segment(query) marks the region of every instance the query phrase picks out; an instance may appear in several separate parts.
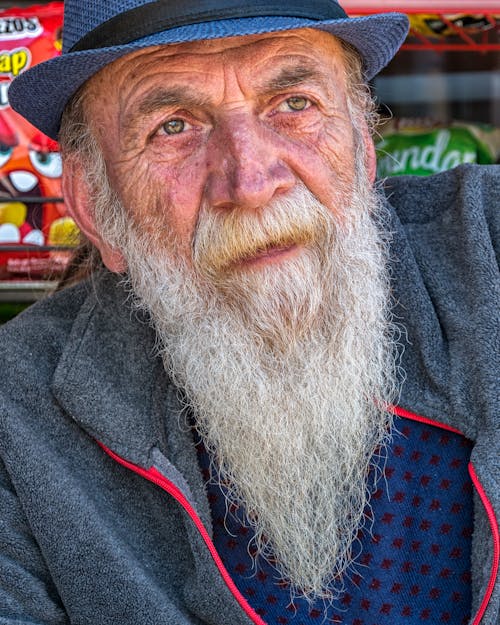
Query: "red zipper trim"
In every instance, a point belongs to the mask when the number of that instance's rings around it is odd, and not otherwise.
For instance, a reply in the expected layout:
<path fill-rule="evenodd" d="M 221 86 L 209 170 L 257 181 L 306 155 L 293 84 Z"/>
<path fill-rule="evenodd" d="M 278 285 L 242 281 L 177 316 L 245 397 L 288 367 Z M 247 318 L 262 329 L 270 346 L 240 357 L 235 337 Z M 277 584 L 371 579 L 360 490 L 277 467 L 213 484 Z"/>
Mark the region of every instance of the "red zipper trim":
<path fill-rule="evenodd" d="M 492 568 L 489 583 L 484 597 L 472 625 L 479 625 L 482 618 L 485 612 L 491 596 L 493 592 L 496 578 L 498 573 L 500 557 L 500 538 L 499 529 L 493 507 L 486 494 L 478 478 L 472 463 L 469 463 L 469 473 L 484 506 L 489 520 L 493 536 L 494 548 Z"/>
<path fill-rule="evenodd" d="M 162 475 L 158 470 L 153 467 L 147 470 L 132 463 L 121 457 L 98 441 L 101 448 L 112 458 L 120 464 L 160 487 L 172 496 L 185 510 L 196 526 L 208 548 L 211 555 L 228 588 L 236 599 L 241 607 L 250 619 L 257 625 L 267 625 L 251 607 L 243 596 L 239 591 L 224 565 L 205 527 L 196 512 L 181 491 L 169 480 Z"/>
<path fill-rule="evenodd" d="M 251 607 L 239 591 L 224 565 L 204 525 L 194 509 L 180 490 L 169 480 L 153 467 L 147 470 L 126 460 L 99 442 L 102 449 L 112 458 L 120 464 L 159 486 L 173 497 L 186 511 L 200 533 L 226 585 L 248 617 L 257 625 L 267 625 Z M 500 558 L 500 534 L 494 510 L 476 473 L 473 464 L 469 463 L 468 468 L 471 479 L 479 495 L 485 509 L 490 524 L 494 546 L 492 567 L 489 582 L 483 599 L 471 625 L 479 625 L 487 607 L 494 589 L 496 577 L 498 573 Z M 416 414 L 398 406 L 391 406 L 391 410 L 398 416 L 430 425 L 465 436 L 460 430 L 441 422 Z"/>
<path fill-rule="evenodd" d="M 484 507 L 489 521 L 493 540 L 493 558 L 489 582 L 484 596 L 482 601 L 471 625 L 480 625 L 481 620 L 484 615 L 494 589 L 496 578 L 498 574 L 500 562 L 500 533 L 494 510 L 477 475 L 473 465 L 470 461 L 468 465 L 469 474 Z M 391 410 L 398 416 L 441 428 L 458 434 L 466 438 L 465 434 L 459 430 L 448 425 L 411 412 L 398 406 L 391 406 Z"/>
<path fill-rule="evenodd" d="M 465 437 L 463 432 L 447 424 L 422 416 L 418 415 L 398 406 L 390 406 L 388 409 L 398 416 L 406 418 L 426 424 L 438 427 L 455 433 Z"/>

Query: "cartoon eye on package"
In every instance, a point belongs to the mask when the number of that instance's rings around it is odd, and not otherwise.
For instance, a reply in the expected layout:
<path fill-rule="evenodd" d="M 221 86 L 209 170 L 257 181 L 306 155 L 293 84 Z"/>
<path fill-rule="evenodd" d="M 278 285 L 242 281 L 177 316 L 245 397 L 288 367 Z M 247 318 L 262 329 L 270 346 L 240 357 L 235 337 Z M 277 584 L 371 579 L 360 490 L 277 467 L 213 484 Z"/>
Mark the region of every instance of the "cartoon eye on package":
<path fill-rule="evenodd" d="M 11 8 L 0 11 L 0 278 L 10 278 L 18 276 L 42 277 L 62 269 L 64 257 L 50 251 L 50 247 L 70 245 L 76 240 L 76 227 L 70 218 L 66 217 L 60 187 L 61 161 L 57 143 L 40 132 L 9 107 L 8 100 L 8 88 L 13 79 L 31 66 L 60 54 L 63 13 L 63 2 L 53 2 L 48 4 L 19 8 Z"/>

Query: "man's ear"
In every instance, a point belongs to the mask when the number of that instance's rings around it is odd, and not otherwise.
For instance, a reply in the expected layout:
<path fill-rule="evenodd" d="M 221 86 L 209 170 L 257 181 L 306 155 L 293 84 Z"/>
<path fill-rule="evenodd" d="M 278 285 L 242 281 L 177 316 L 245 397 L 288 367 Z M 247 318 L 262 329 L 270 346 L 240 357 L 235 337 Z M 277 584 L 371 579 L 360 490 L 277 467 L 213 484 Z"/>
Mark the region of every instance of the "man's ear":
<path fill-rule="evenodd" d="M 121 273 L 125 271 L 127 267 L 125 260 L 121 252 L 104 241 L 96 229 L 91 206 L 91 196 L 81 163 L 74 159 L 70 158 L 65 160 L 64 164 L 61 184 L 63 196 L 68 213 L 74 220 L 80 229 L 86 236 L 99 250 L 104 264 L 111 272 Z"/>

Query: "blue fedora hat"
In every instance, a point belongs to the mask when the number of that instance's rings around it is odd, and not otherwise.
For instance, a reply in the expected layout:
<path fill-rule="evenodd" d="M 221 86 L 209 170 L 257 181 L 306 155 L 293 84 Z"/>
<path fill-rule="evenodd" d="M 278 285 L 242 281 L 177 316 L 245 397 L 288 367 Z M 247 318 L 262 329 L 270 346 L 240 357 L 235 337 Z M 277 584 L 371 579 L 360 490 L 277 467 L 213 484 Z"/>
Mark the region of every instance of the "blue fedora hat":
<path fill-rule="evenodd" d="M 104 67 L 123 55 L 149 46 L 272 32 L 308 27 L 326 31 L 353 45 L 361 54 L 364 64 L 364 76 L 368 81 L 390 61 L 404 40 L 408 29 L 408 21 L 405 15 L 397 13 L 377 14 L 350 19 L 336 0 L 75 0 L 64 0 L 63 55 L 35 66 L 16 78 L 9 88 L 9 102 L 12 107 L 48 136 L 57 139 L 62 112 L 69 99 L 87 79 Z"/>

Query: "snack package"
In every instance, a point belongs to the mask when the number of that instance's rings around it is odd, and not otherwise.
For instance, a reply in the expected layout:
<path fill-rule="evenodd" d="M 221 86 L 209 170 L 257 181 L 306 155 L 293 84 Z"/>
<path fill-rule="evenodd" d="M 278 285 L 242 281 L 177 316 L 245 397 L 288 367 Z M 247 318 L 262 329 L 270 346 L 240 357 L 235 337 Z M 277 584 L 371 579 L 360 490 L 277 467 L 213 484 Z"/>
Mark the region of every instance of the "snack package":
<path fill-rule="evenodd" d="M 60 54 L 63 14 L 63 2 L 53 2 L 48 4 L 19 8 L 10 8 L 0 12 L 0 278 L 10 278 L 19 276 L 42 277 L 60 269 L 61 255 L 52 256 L 49 247 L 71 244 L 75 239 L 75 225 L 65 214 L 60 185 L 61 160 L 57 143 L 40 132 L 10 108 L 8 101 L 8 90 L 12 80 L 31 66 Z"/>
<path fill-rule="evenodd" d="M 469 35 L 475 35 L 495 28 L 495 24 L 491 22 L 491 18 L 495 23 L 500 19 L 499 15 L 490 16 L 490 20 L 485 14 L 455 14 L 446 16 L 447 19 L 456 29 L 452 27 L 437 14 L 414 14 L 409 16 L 410 25 L 413 30 L 427 37 L 436 38 L 442 38 L 458 36 L 457 29 L 462 30 Z"/>
<path fill-rule="evenodd" d="M 450 169 L 464 163 L 493 164 L 500 158 L 500 129 L 484 124 L 472 124 L 459 121 L 446 125 L 424 119 L 410 120 L 391 120 L 382 130 L 382 138 L 376 142 L 377 158 L 377 175 L 381 178 L 389 176 L 409 174 L 418 175 L 429 175 Z"/>

